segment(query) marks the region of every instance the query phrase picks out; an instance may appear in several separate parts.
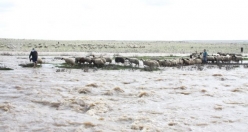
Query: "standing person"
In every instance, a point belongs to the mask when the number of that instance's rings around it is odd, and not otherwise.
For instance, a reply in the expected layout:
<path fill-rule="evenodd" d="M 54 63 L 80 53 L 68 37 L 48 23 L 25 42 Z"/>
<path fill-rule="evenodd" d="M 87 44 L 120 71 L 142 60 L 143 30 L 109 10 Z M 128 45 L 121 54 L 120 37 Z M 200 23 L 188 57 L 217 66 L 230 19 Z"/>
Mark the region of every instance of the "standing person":
<path fill-rule="evenodd" d="M 208 53 L 207 55 L 206 49 L 204 49 L 203 56 L 203 63 L 207 63 L 207 59 Z"/>
<path fill-rule="evenodd" d="M 34 64 L 33 68 L 34 67 L 38 66 L 37 65 L 38 53 L 34 48 L 33 48 L 31 52 L 30 51 L 29 59 L 31 60 L 30 56 L 31 57 L 32 55 L 32 60 Z"/>

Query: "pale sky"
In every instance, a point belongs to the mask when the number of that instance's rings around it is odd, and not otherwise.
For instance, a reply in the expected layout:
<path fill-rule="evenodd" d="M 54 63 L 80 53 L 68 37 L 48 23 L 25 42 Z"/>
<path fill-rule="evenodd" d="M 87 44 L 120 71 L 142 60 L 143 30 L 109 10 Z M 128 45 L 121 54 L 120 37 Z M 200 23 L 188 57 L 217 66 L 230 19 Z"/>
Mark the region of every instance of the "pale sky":
<path fill-rule="evenodd" d="M 248 0 L 0 0 L 0 38 L 38 39 L 63 40 L 248 40 Z"/>

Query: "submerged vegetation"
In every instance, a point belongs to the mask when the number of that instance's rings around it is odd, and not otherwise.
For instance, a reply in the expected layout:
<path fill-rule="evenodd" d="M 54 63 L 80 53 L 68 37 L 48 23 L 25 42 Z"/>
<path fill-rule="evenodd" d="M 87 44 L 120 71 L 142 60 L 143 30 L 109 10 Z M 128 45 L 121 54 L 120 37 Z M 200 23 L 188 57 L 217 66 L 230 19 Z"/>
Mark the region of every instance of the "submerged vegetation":
<path fill-rule="evenodd" d="M 14 70 L 11 68 L 7 67 L 4 65 L 0 63 L 0 70 Z"/>
<path fill-rule="evenodd" d="M 12 68 L 4 67 L 0 67 L 0 70 L 14 70 Z"/>
<path fill-rule="evenodd" d="M 19 64 L 19 66 L 26 67 L 33 67 L 35 65 L 32 63 L 26 63 L 24 64 Z M 36 67 L 38 68 L 42 66 L 43 65 L 37 65 Z"/>
<path fill-rule="evenodd" d="M 74 69 L 90 69 L 95 70 L 99 69 L 106 70 L 139 70 L 150 71 L 146 69 L 145 69 L 142 67 L 136 67 L 129 65 L 122 65 L 112 64 L 108 64 L 103 67 L 97 67 L 90 64 L 81 64 L 81 65 L 79 64 L 72 66 L 65 64 L 67 63 L 63 63 L 61 64 L 55 64 L 54 63 L 55 67 L 59 68 Z M 152 69 L 152 71 L 155 71 L 160 69 Z"/>

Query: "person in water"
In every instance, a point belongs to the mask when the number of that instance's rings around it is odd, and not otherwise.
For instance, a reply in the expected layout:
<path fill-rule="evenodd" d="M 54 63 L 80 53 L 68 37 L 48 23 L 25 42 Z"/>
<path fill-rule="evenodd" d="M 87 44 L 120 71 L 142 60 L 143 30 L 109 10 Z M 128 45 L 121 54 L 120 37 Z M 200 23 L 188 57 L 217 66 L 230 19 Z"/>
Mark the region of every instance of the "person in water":
<path fill-rule="evenodd" d="M 207 59 L 208 53 L 207 55 L 206 49 L 204 49 L 203 56 L 203 63 L 207 63 Z"/>
<path fill-rule="evenodd" d="M 30 62 L 31 60 L 32 59 L 32 60 L 34 64 L 33 68 L 34 67 L 38 66 L 37 65 L 38 53 L 34 48 L 31 50 L 31 51 L 29 56 Z M 31 59 L 30 57 L 32 57 Z"/>

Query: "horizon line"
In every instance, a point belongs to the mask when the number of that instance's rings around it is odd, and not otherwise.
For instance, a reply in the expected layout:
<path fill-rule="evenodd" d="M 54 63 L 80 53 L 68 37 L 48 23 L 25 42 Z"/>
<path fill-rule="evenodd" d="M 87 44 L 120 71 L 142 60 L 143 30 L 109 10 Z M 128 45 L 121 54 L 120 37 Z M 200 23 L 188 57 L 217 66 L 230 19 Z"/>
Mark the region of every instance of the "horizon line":
<path fill-rule="evenodd" d="M 18 40 L 40 40 L 55 41 L 248 41 L 248 39 L 237 39 L 223 40 L 219 39 L 221 40 L 210 39 L 200 40 L 202 39 L 197 40 L 199 39 L 192 39 L 176 40 L 127 40 L 115 39 L 117 40 L 113 39 L 108 39 L 110 40 L 106 39 L 107 40 L 103 39 L 88 39 L 90 40 L 84 39 L 66 39 L 68 40 L 64 39 L 66 40 L 60 39 L 39 39 L 33 38 L 35 39 L 25 38 L 0 38 L 1 39 L 7 39 L 11 40 L 9 39 Z"/>

